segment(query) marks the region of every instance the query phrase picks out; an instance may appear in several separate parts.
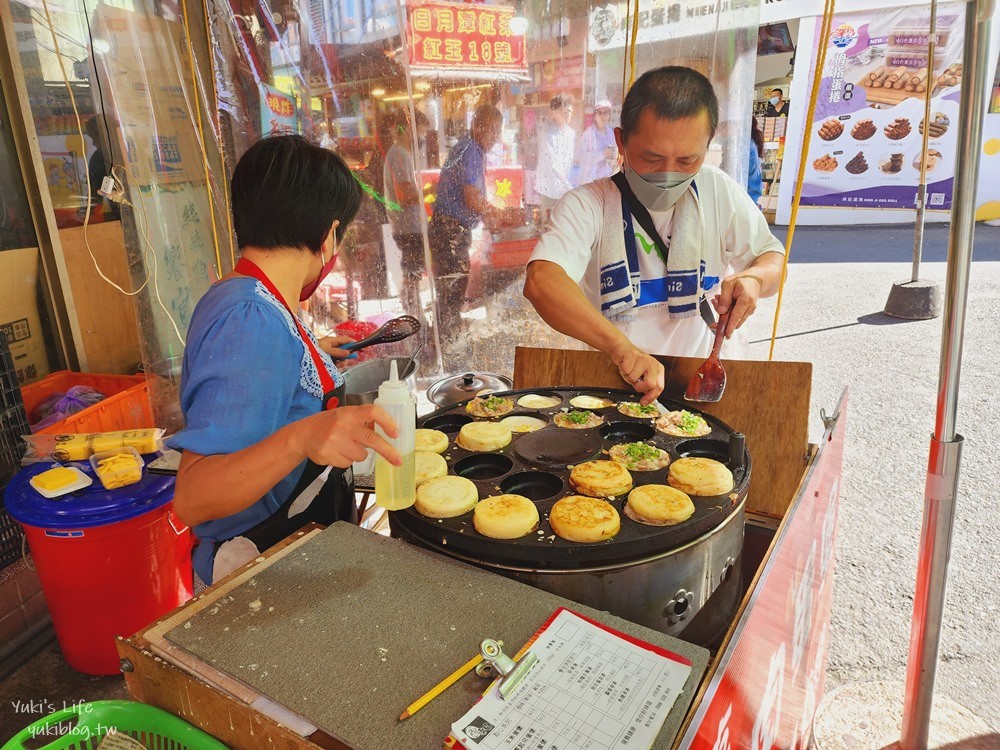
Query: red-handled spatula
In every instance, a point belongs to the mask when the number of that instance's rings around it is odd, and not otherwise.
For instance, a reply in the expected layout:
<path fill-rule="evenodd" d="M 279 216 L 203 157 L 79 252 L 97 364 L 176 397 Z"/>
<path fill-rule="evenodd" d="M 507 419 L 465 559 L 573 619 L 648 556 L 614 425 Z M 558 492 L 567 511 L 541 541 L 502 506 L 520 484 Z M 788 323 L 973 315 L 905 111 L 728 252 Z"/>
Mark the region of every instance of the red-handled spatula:
<path fill-rule="evenodd" d="M 699 368 L 689 381 L 683 399 L 694 402 L 718 402 L 722 397 L 726 384 L 726 373 L 719 358 L 719 354 L 729 319 L 729 313 L 719 317 L 716 328 L 715 338 L 712 351 L 709 357 Z"/>

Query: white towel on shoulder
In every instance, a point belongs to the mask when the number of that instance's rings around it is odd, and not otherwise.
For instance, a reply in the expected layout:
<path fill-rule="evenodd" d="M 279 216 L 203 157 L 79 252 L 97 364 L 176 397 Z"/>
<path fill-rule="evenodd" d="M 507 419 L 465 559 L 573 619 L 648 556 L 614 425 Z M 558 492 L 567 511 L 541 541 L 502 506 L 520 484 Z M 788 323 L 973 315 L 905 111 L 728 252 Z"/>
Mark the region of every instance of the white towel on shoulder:
<path fill-rule="evenodd" d="M 667 282 L 668 316 L 679 319 L 697 316 L 701 295 L 701 283 L 705 267 L 703 259 L 704 227 L 701 205 L 693 183 L 675 205 L 671 237 L 663 239 L 669 250 L 667 262 Z M 641 281 L 637 261 L 633 269 L 628 262 L 624 234 L 626 224 L 622 211 L 622 200 L 616 200 L 606 207 L 604 224 L 599 242 L 601 269 L 601 312 L 610 320 L 617 322 L 634 320 L 637 316 Z M 633 218 L 633 225 L 638 227 L 638 222 Z"/>

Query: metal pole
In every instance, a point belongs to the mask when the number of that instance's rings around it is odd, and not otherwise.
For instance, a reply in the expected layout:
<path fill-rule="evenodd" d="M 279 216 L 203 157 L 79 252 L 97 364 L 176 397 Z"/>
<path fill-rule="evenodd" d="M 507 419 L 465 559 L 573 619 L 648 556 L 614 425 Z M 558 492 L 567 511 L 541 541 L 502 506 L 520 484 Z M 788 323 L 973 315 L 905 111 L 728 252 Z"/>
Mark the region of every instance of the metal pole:
<path fill-rule="evenodd" d="M 936 28 L 937 0 L 931 0 L 928 45 L 927 77 L 926 77 L 920 175 L 917 196 L 917 202 L 911 282 L 918 282 L 924 235 L 925 222 L 927 159 L 930 130 L 930 121 L 931 103 L 934 87 L 932 83 L 935 68 Z"/>
<path fill-rule="evenodd" d="M 956 167 L 949 244 L 949 252 L 935 431 L 931 441 L 922 532 L 918 562 L 900 743 L 903 750 L 927 750 L 954 515 L 961 460 L 962 438 L 956 432 L 956 423 L 963 338 L 974 230 L 974 214 L 984 107 L 984 92 L 991 21 L 996 0 L 970 0 L 966 4 L 965 42 Z"/>

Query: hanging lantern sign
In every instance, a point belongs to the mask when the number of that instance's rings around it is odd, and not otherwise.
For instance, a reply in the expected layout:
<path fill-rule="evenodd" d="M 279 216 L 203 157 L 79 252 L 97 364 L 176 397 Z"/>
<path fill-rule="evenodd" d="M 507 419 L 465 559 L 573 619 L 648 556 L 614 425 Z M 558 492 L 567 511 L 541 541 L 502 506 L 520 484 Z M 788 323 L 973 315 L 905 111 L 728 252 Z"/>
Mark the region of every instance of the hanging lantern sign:
<path fill-rule="evenodd" d="M 511 28 L 511 22 L 515 15 L 514 7 L 494 5 L 471 5 L 436 1 L 413 2 L 407 5 L 407 27 L 411 67 L 445 69 L 452 68 L 526 71 L 527 67 L 524 33 L 516 34 Z"/>

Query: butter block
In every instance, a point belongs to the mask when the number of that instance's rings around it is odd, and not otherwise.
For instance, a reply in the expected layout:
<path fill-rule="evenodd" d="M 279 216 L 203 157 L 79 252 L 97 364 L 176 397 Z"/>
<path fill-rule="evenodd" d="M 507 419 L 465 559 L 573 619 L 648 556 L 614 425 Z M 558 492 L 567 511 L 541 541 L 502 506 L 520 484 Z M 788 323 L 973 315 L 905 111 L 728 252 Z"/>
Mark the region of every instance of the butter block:
<path fill-rule="evenodd" d="M 45 490 L 51 492 L 57 491 L 78 481 L 77 473 L 68 468 L 62 467 L 56 467 L 35 476 L 33 481 L 37 487 Z"/>

